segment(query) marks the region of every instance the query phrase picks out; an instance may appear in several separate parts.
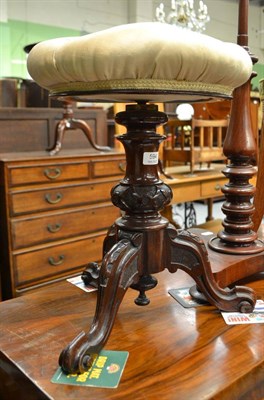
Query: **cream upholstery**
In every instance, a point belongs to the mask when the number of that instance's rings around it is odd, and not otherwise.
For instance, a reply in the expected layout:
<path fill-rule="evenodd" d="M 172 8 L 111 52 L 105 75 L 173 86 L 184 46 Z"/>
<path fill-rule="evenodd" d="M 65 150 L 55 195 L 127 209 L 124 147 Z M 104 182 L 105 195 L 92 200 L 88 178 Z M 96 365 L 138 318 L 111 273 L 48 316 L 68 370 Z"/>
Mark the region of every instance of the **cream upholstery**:
<path fill-rule="evenodd" d="M 54 94 L 69 92 L 77 92 L 85 99 L 91 97 L 99 101 L 103 99 L 111 101 L 126 101 L 146 98 L 146 92 L 150 92 L 146 99 L 152 101 L 168 101 L 175 100 L 175 91 L 178 99 L 183 98 L 188 101 L 191 91 L 195 101 L 199 97 L 226 96 L 231 95 L 233 89 L 247 81 L 252 71 L 252 62 L 247 52 L 241 47 L 232 43 L 226 43 L 211 37 L 172 26 L 156 22 L 147 22 L 123 25 L 80 37 L 54 39 L 42 42 L 35 46 L 28 56 L 28 69 L 31 76 L 39 85 L 49 90 Z"/>

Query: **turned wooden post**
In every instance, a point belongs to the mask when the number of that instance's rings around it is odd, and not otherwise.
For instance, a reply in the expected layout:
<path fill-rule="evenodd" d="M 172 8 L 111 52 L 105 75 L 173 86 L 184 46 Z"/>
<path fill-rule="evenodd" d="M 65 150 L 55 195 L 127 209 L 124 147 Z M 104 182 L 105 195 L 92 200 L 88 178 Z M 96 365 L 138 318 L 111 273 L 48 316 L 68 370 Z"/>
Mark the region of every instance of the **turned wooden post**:
<path fill-rule="evenodd" d="M 254 230 L 252 219 L 254 208 L 252 201 L 255 191 L 255 187 L 248 181 L 256 174 L 256 170 L 252 164 L 252 160 L 256 158 L 257 146 L 252 127 L 250 113 L 250 92 L 252 75 L 249 80 L 243 85 L 234 90 L 230 121 L 226 137 L 223 148 L 224 154 L 230 161 L 222 173 L 230 180 L 222 189 L 226 199 L 223 205 L 222 210 L 226 217 L 223 222 L 224 230 L 220 231 L 217 236 L 210 241 L 209 246 L 214 250 L 226 253 L 241 254 L 249 254 L 259 252 L 263 250 L 263 244 L 257 240 L 257 234 Z M 244 47 L 250 54 L 253 64 L 258 60 L 250 53 L 248 47 L 248 0 L 240 0 L 239 5 L 238 44 Z"/>
<path fill-rule="evenodd" d="M 258 162 L 258 169 L 256 189 L 256 194 L 254 198 L 255 212 L 253 218 L 254 228 L 257 232 L 260 227 L 264 213 L 264 203 L 263 199 L 264 195 L 264 187 L 263 183 L 264 179 L 264 117 L 263 119 L 264 113 L 264 82 L 263 78 L 260 82 L 260 97 L 262 108 L 262 120 L 261 133 L 259 143 L 260 143 L 259 147 Z"/>

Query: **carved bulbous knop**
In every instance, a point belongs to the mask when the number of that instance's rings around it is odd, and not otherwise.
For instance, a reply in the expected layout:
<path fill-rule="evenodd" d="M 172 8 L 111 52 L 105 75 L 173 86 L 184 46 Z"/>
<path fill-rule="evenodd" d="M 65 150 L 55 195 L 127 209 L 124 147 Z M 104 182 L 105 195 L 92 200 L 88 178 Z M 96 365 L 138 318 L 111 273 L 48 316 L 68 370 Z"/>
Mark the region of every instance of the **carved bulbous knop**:
<path fill-rule="evenodd" d="M 163 183 L 156 185 L 143 186 L 125 185 L 121 183 L 114 187 L 111 192 L 112 200 L 113 204 L 118 207 L 122 210 L 134 213 L 145 213 L 156 212 L 162 210 L 165 206 L 169 204 L 172 198 L 172 194 L 171 190 L 169 186 Z"/>

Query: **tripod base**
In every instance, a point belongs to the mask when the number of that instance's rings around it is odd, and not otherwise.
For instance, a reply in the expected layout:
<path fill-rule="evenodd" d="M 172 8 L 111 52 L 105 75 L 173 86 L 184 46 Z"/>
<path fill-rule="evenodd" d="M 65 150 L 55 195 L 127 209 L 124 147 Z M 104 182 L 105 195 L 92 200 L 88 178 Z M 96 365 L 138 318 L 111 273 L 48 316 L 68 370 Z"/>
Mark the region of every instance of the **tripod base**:
<path fill-rule="evenodd" d="M 51 156 L 55 155 L 61 150 L 63 141 L 64 135 L 67 130 L 74 130 L 79 129 L 83 132 L 91 146 L 96 150 L 101 151 L 109 151 L 112 149 L 107 146 L 100 146 L 95 143 L 92 136 L 92 132 L 90 127 L 85 121 L 73 118 L 73 112 L 72 107 L 70 102 L 64 101 L 64 108 L 63 119 L 57 124 L 55 134 L 55 140 L 54 144 L 51 148 L 47 150 Z"/>
<path fill-rule="evenodd" d="M 159 254 L 163 258 L 162 269 L 167 268 L 171 273 L 175 273 L 179 268 L 185 271 L 195 280 L 200 292 L 209 303 L 224 311 L 252 312 L 256 300 L 252 290 L 242 286 L 223 289 L 219 287 L 214 278 L 205 245 L 198 236 L 187 231 L 177 231 L 170 223 L 164 228 L 154 233 L 149 231 L 135 232 L 122 231 L 116 224 L 111 228 L 110 235 L 106 239 L 105 246 L 113 242 L 113 236 L 119 239 L 105 255 L 99 273 L 99 282 L 97 304 L 95 316 L 90 330 L 87 334 L 83 332 L 72 341 L 61 353 L 59 362 L 63 370 L 68 373 L 81 373 L 91 366 L 95 354 L 99 353 L 105 344 L 111 332 L 118 309 L 126 292 L 129 287 L 140 290 L 140 295 L 137 299 L 136 304 L 144 305 L 149 303 L 145 296 L 145 290 L 154 287 L 157 281 L 144 275 L 144 268 L 155 271 L 156 267 L 150 255 L 151 263 L 146 262 L 146 245 L 150 236 L 156 242 L 163 238 Z M 145 260 L 146 264 L 142 265 L 142 260 Z"/>

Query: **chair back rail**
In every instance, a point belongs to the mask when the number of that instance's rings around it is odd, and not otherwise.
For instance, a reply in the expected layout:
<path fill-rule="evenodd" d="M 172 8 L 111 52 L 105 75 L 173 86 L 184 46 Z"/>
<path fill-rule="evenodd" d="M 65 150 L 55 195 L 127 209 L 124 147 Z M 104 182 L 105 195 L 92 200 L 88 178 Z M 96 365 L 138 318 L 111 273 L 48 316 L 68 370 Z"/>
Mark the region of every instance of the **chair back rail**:
<path fill-rule="evenodd" d="M 169 120 L 167 124 L 167 131 L 169 128 L 170 138 L 163 150 L 163 161 L 164 167 L 171 165 L 171 162 L 184 163 L 190 163 L 191 174 L 193 171 L 196 163 L 200 163 L 207 162 L 209 167 L 211 162 L 226 159 L 223 153 L 223 145 L 228 125 L 228 119 L 214 120 L 207 120 L 193 118 L 191 120 L 184 121 L 176 119 Z"/>

